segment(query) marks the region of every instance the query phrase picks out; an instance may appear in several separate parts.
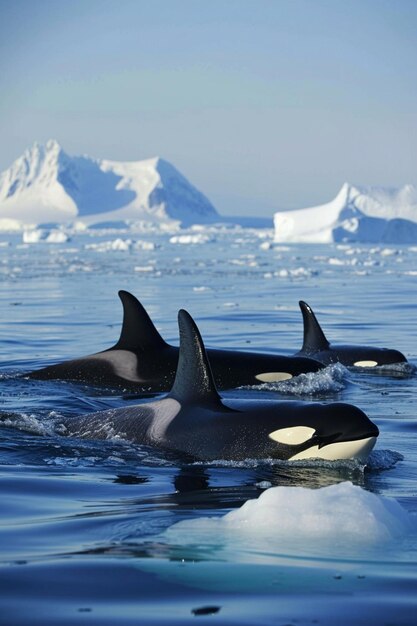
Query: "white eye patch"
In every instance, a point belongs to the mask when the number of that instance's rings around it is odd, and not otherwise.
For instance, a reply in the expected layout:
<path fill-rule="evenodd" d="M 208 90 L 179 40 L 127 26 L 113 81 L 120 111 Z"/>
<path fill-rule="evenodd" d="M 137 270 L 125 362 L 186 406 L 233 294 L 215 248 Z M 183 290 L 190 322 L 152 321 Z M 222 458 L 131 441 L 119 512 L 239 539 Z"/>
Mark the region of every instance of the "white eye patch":
<path fill-rule="evenodd" d="M 262 382 L 278 382 L 291 379 L 292 375 L 286 372 L 264 372 L 266 373 L 261 373 L 255 376 L 256 379 Z"/>
<path fill-rule="evenodd" d="M 358 361 L 354 363 L 354 366 L 361 367 L 374 367 L 378 365 L 379 364 L 375 361 L 371 360 L 365 360 L 361 361 Z"/>
<path fill-rule="evenodd" d="M 315 432 L 315 429 L 305 426 L 296 426 L 280 429 L 269 433 L 268 437 L 276 442 L 281 443 L 287 445 L 299 445 L 311 439 Z"/>

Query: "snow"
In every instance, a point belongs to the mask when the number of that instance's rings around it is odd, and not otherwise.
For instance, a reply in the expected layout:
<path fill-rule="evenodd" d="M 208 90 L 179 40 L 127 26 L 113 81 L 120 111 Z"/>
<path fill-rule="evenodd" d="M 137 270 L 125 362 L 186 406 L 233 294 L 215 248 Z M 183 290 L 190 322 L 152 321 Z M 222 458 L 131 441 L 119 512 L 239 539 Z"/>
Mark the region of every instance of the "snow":
<path fill-rule="evenodd" d="M 340 242 L 411 243 L 417 241 L 417 188 L 409 184 L 401 188 L 359 187 L 345 183 L 334 200 L 326 204 L 292 211 L 279 211 L 274 216 L 275 242 L 300 242 L 319 243 Z"/>
<path fill-rule="evenodd" d="M 65 223 L 74 222 L 88 226 L 100 222 L 122 222 L 127 220 L 163 223 L 179 222 L 187 226 L 196 222 L 211 222 L 220 220 L 216 210 L 206 197 L 200 192 L 172 165 L 159 157 L 135 162 L 121 162 L 93 159 L 87 156 L 68 156 L 56 141 L 50 140 L 44 145 L 36 143 L 11 165 L 9 169 L 0 174 L 0 219 L 12 220 L 25 224 L 39 224 L 43 222 Z"/>

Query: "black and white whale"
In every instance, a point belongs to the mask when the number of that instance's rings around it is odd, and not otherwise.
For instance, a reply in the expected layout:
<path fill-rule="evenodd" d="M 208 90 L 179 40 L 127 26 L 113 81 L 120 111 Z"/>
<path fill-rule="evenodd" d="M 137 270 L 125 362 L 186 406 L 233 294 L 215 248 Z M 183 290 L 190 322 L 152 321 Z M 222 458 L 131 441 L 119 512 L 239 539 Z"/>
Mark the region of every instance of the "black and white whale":
<path fill-rule="evenodd" d="M 131 389 L 140 392 L 167 392 L 171 387 L 174 380 L 178 359 L 178 348 L 165 342 L 155 327 L 143 306 L 133 295 L 125 291 L 118 291 L 124 310 L 123 324 L 119 340 L 113 347 L 98 353 L 67 361 L 30 372 L 27 377 L 46 380 L 56 379 L 69 380 L 92 384 L 107 385 Z M 287 356 L 229 350 L 209 349 L 209 353 L 216 384 L 219 389 L 228 389 L 257 384 L 261 382 L 276 382 L 289 379 L 302 373 L 318 371 L 324 366 L 317 361 L 303 356 Z"/>
<path fill-rule="evenodd" d="M 199 460 L 263 458 L 276 458 L 286 460 L 317 458 L 332 460 L 354 458 L 365 461 L 374 446 L 379 430 L 359 408 L 343 403 L 325 404 L 289 401 L 223 400 L 217 391 L 207 354 L 197 327 L 188 313 L 182 309 L 179 313 L 180 342 L 179 359 L 174 383 L 169 394 L 162 399 L 124 408 L 106 410 L 71 419 L 66 424 L 69 435 L 91 439 L 106 439 L 118 436 L 133 442 L 178 452 Z"/>
<path fill-rule="evenodd" d="M 333 345 L 327 339 L 311 307 L 305 301 L 300 301 L 299 304 L 303 317 L 304 333 L 303 348 L 295 355 L 312 357 L 320 361 L 326 365 L 333 363 L 339 362 L 346 366 L 367 367 L 373 367 L 407 362 L 406 357 L 399 351 L 392 349 L 367 346 L 353 345 Z"/>

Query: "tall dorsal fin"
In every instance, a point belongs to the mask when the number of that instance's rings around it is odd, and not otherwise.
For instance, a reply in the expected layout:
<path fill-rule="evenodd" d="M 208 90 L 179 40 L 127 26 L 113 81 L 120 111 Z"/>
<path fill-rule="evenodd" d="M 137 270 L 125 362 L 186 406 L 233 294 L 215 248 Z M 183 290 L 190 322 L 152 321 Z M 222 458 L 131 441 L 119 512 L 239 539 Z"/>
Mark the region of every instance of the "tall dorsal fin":
<path fill-rule="evenodd" d="M 137 298 L 128 292 L 121 290 L 118 294 L 122 302 L 124 315 L 120 338 L 113 348 L 135 351 L 141 351 L 161 348 L 167 345 L 155 327 L 148 314 Z"/>
<path fill-rule="evenodd" d="M 311 307 L 305 301 L 300 301 L 299 304 L 303 317 L 304 331 L 304 335 L 302 351 L 306 353 L 316 352 L 320 350 L 324 350 L 329 348 L 330 344 L 326 338 L 321 328 Z"/>
<path fill-rule="evenodd" d="M 175 380 L 169 395 L 180 401 L 199 404 L 221 404 L 221 399 L 217 391 L 210 365 L 200 333 L 194 321 L 188 312 L 181 309 L 178 314 L 178 319 L 180 339 L 179 357 Z"/>

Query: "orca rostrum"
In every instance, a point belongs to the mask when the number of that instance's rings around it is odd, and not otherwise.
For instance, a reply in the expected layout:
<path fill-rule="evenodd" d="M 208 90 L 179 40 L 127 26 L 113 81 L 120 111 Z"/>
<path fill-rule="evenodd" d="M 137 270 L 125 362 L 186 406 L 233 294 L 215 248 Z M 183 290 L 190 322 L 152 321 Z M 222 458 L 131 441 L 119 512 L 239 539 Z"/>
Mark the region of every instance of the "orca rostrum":
<path fill-rule="evenodd" d="M 304 336 L 302 349 L 296 354 L 302 356 L 306 356 L 314 358 L 326 365 L 339 362 L 346 366 L 366 367 L 367 368 L 391 365 L 401 363 L 407 363 L 406 357 L 399 351 L 393 349 L 356 345 L 345 345 L 331 344 L 327 339 L 311 307 L 305 302 L 300 300 L 299 305 L 302 313 L 303 319 Z"/>
<path fill-rule="evenodd" d="M 123 305 L 124 316 L 119 340 L 113 347 L 98 353 L 67 361 L 30 372 L 28 377 L 38 379 L 57 379 L 78 381 L 83 383 L 113 386 L 132 389 L 138 392 L 167 392 L 171 387 L 174 380 L 178 359 L 178 348 L 165 342 L 151 320 L 147 312 L 137 298 L 128 292 L 121 290 L 119 296 Z M 231 350 L 209 349 L 209 354 L 216 384 L 219 389 L 227 389 L 258 384 L 262 382 L 276 382 L 289 379 L 302 373 L 317 372 L 324 366 L 316 360 L 303 356 L 288 356 Z"/>
<path fill-rule="evenodd" d="M 286 460 L 295 460 L 315 458 L 333 460 L 354 458 L 365 462 L 379 435 L 378 427 L 357 407 L 343 403 L 326 404 L 254 399 L 224 400 L 218 393 L 206 351 L 198 329 L 191 316 L 182 309 L 179 313 L 180 344 L 178 365 L 172 389 L 164 398 L 124 408 L 111 409 L 69 419 L 65 424 L 69 435 L 91 439 L 109 439 L 116 436 L 134 443 L 148 445 L 183 454 L 198 460 L 235 460 L 272 458 Z"/>

